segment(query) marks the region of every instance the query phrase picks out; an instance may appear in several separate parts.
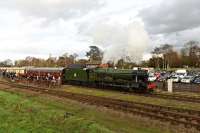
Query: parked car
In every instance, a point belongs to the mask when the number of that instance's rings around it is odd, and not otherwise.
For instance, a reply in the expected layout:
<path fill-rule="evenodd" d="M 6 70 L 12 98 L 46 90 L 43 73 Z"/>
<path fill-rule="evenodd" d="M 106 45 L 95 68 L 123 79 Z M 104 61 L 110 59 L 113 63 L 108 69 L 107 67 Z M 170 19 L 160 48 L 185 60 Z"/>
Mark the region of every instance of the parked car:
<path fill-rule="evenodd" d="M 149 73 L 148 80 L 148 81 L 153 82 L 157 80 L 157 78 L 155 74 L 156 73 Z"/>
<path fill-rule="evenodd" d="M 176 75 L 174 76 L 173 76 L 169 79 L 172 79 L 172 81 L 177 83 L 180 82 L 180 77 Z"/>
<path fill-rule="evenodd" d="M 198 76 L 199 77 L 195 77 L 193 81 L 193 83 L 198 84 L 200 84 L 200 77 Z"/>
<path fill-rule="evenodd" d="M 184 76 L 181 80 L 182 83 L 192 83 L 192 82 L 194 78 L 193 76 Z"/>
<path fill-rule="evenodd" d="M 161 82 L 164 81 L 168 81 L 166 80 L 170 79 L 171 75 L 172 77 L 171 73 L 167 72 L 166 73 L 162 73 L 161 75 L 157 80 Z"/>
<path fill-rule="evenodd" d="M 166 77 L 164 76 L 160 76 L 157 80 L 157 81 L 162 82 L 166 80 Z"/>
<path fill-rule="evenodd" d="M 149 75 L 148 80 L 148 81 L 152 82 L 156 81 L 157 77 L 153 75 Z"/>
<path fill-rule="evenodd" d="M 181 79 L 186 76 L 187 76 L 187 70 L 185 69 L 180 69 L 175 71 L 175 75 L 179 76 L 180 80 Z"/>

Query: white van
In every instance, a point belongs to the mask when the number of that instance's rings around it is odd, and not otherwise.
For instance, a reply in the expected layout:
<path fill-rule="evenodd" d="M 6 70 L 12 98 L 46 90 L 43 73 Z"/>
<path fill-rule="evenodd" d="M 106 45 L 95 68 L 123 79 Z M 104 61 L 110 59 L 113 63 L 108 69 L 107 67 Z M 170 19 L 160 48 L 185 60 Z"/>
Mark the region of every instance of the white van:
<path fill-rule="evenodd" d="M 186 76 L 187 76 L 187 70 L 185 69 L 180 69 L 175 71 L 175 75 L 179 77 L 181 79 Z"/>

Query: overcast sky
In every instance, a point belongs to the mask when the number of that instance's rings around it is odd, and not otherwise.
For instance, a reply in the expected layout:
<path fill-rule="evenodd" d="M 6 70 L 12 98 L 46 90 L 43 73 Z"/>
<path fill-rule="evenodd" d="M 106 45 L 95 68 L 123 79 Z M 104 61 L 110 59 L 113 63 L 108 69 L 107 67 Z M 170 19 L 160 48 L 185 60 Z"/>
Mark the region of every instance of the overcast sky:
<path fill-rule="evenodd" d="M 153 48 L 163 43 L 171 43 L 178 46 L 189 40 L 195 40 L 200 41 L 200 0 L 0 0 L 0 61 L 8 58 L 13 59 L 21 59 L 27 56 L 32 56 L 46 58 L 51 54 L 53 56 L 59 56 L 66 52 L 70 54 L 75 52 L 79 54 L 80 58 L 84 56 L 90 45 L 95 45 L 95 38 L 97 35 L 101 39 L 118 37 L 121 34 L 118 34 L 120 27 L 126 27 L 135 22 L 140 23 L 148 34 L 150 41 L 145 53 L 146 54 Z M 98 44 L 100 48 L 106 49 L 107 45 L 114 45 L 114 41 L 113 44 Z M 119 28 L 109 28 L 109 26 L 114 26 Z M 111 29 L 107 34 L 107 29 Z M 117 32 L 118 36 L 114 36 Z"/>

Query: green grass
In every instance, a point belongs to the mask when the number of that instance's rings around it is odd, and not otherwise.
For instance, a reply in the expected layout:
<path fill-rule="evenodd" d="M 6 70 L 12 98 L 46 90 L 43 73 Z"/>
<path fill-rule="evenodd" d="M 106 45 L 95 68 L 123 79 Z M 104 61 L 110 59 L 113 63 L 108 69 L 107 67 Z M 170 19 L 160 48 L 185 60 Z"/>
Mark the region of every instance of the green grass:
<path fill-rule="evenodd" d="M 72 101 L 68 100 L 61 100 L 50 97 L 45 96 L 35 96 L 30 94 L 18 93 L 13 93 L 0 91 L 0 133 L 55 133 L 116 133 L 158 133 L 160 132 L 165 133 L 169 133 L 168 127 L 162 127 L 157 126 L 156 121 L 154 126 L 154 121 L 149 122 L 148 119 L 143 119 L 139 117 L 133 117 L 110 111 L 110 110 L 96 108 L 96 107 L 85 105 Z"/>
<path fill-rule="evenodd" d="M 196 103 L 184 102 L 173 100 L 164 99 L 158 98 L 147 97 L 134 95 L 126 94 L 124 94 L 120 92 L 115 91 L 101 90 L 93 88 L 88 88 L 75 86 L 67 85 L 68 86 L 63 86 L 62 90 L 68 92 L 78 93 L 92 95 L 104 97 L 108 97 L 116 99 L 120 99 L 125 100 L 137 102 L 146 103 L 158 105 L 174 107 L 187 109 L 200 110 L 200 103 Z M 182 94 L 183 96 L 183 93 Z"/>

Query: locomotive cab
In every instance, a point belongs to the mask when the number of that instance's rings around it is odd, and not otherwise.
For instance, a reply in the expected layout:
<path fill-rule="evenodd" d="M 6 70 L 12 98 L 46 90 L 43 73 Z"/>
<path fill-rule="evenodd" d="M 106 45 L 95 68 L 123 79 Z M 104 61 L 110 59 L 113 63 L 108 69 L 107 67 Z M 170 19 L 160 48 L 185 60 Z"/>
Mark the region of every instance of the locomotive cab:
<path fill-rule="evenodd" d="M 148 79 L 148 75 L 147 71 L 143 70 L 134 70 L 133 73 L 133 77 L 134 83 L 132 84 L 135 84 L 139 87 L 135 88 L 132 88 L 135 90 L 141 92 L 151 92 L 156 88 L 156 84 L 152 82 L 149 82 Z"/>

